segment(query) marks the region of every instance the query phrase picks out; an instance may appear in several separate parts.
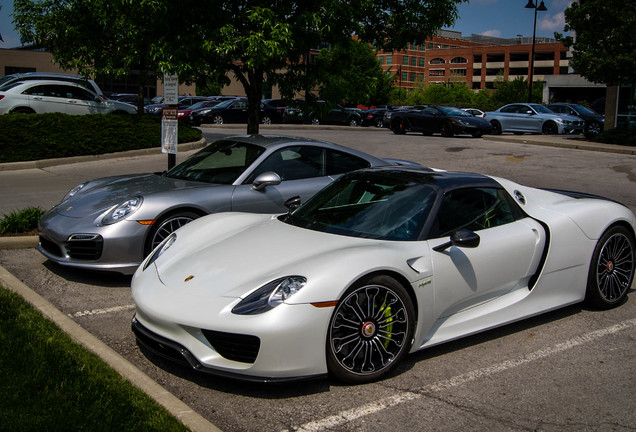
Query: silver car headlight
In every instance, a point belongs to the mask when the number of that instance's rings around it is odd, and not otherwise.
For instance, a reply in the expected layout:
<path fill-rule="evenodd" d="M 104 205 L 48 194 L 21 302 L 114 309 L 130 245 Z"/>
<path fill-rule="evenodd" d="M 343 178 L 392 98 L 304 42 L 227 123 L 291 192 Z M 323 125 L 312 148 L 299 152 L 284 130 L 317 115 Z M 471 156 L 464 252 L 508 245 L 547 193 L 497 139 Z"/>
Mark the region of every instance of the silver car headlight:
<path fill-rule="evenodd" d="M 232 309 L 232 313 L 240 315 L 253 315 L 263 313 L 278 306 L 305 286 L 307 279 L 301 276 L 288 276 L 272 281 L 253 292 L 242 300 Z"/>
<path fill-rule="evenodd" d="M 167 250 L 175 243 L 177 239 L 177 235 L 173 232 L 160 243 L 154 250 L 149 258 L 144 265 L 143 270 L 145 271 L 147 267 L 153 263 Z"/>
<path fill-rule="evenodd" d="M 78 185 L 73 188 L 65 195 L 61 201 L 62 202 L 63 202 L 72 197 L 76 194 L 88 184 L 88 182 L 85 182 Z"/>
<path fill-rule="evenodd" d="M 103 217 L 101 221 L 101 225 L 109 225 L 120 221 L 124 219 L 132 214 L 142 205 L 143 199 L 142 197 L 134 197 L 116 206 L 107 212 Z"/>

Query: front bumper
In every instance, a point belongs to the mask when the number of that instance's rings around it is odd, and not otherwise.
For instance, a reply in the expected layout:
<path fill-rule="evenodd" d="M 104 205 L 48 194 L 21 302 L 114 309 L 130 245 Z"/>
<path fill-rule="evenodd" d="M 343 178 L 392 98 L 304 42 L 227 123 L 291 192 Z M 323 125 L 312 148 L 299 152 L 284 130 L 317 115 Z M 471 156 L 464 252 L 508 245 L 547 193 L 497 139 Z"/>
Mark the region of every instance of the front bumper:
<path fill-rule="evenodd" d="M 133 274 L 144 257 L 144 241 L 149 228 L 134 221 L 125 220 L 112 225 L 104 226 L 97 226 L 84 220 L 62 216 L 52 211 L 43 216 L 39 224 L 39 242 L 37 246 L 38 251 L 51 261 L 64 266 L 86 269 L 118 272 L 124 274 Z"/>

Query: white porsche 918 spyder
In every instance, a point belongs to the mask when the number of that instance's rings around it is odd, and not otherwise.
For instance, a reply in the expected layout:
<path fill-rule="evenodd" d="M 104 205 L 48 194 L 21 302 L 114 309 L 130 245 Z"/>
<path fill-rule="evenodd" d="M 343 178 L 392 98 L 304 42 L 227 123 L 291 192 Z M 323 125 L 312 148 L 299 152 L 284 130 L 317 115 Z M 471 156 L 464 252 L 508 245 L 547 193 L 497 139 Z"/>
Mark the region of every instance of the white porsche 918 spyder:
<path fill-rule="evenodd" d="M 624 302 L 634 276 L 635 215 L 626 207 L 601 197 L 571 192 L 541 190 L 482 175 L 430 171 L 396 167 L 362 169 L 342 176 L 302 205 L 283 215 L 223 213 L 202 217 L 174 232 L 145 259 L 132 280 L 132 293 L 137 309 L 132 325 L 140 345 L 174 360 L 181 360 L 198 370 L 255 381 L 273 381 L 313 377 L 329 373 L 348 383 L 370 382 L 385 375 L 408 353 L 582 301 L 599 308 L 611 308 Z"/>

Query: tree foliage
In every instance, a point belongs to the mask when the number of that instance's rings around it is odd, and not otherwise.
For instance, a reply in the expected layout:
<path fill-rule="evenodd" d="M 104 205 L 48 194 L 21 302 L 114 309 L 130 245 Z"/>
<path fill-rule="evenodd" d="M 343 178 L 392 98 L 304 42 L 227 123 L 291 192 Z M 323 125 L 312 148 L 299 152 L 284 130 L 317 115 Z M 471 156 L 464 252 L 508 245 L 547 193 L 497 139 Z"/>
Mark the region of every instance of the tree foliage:
<path fill-rule="evenodd" d="M 457 4 L 467 0 L 315 0 L 309 1 L 243 0 L 15 0 L 14 22 L 25 41 L 42 43 L 63 67 L 75 68 L 82 72 L 107 73 L 122 76 L 135 69 L 177 73 L 181 81 L 192 82 L 202 75 L 212 75 L 220 71 L 233 73 L 243 86 L 249 101 L 248 133 L 257 133 L 260 101 L 264 83 L 280 85 L 285 93 L 311 89 L 314 66 L 309 60 L 311 50 L 327 45 L 342 46 L 354 35 L 361 41 L 385 49 L 402 49 L 409 43 L 422 43 L 442 26 L 452 26 L 457 17 Z"/>
<path fill-rule="evenodd" d="M 633 1 L 617 0 L 588 0 L 580 3 L 575 2 L 565 10 L 565 16 L 566 22 L 565 31 L 574 31 L 576 36 L 561 39 L 567 47 L 573 47 L 573 57 L 570 64 L 574 69 L 584 77 L 593 82 L 613 85 L 636 82 L 636 10 L 636 5 Z"/>

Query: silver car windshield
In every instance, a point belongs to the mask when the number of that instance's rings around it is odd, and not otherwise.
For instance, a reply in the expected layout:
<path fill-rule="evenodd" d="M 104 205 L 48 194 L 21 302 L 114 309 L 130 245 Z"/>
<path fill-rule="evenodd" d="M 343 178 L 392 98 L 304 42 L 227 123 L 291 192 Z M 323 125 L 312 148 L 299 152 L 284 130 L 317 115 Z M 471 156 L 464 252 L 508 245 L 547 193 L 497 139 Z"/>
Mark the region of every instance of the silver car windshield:
<path fill-rule="evenodd" d="M 266 150 L 262 146 L 227 140 L 222 140 L 214 143 L 198 152 L 180 164 L 165 173 L 167 177 L 218 184 L 231 184 Z"/>
<path fill-rule="evenodd" d="M 291 214 L 282 219 L 287 223 L 313 230 L 356 237 L 408 241 L 417 240 L 434 202 L 436 195 L 435 190 L 426 184 L 426 178 L 417 174 L 410 175 L 402 173 L 396 176 L 391 170 L 382 173 L 356 172 L 345 175 L 321 191 Z"/>

